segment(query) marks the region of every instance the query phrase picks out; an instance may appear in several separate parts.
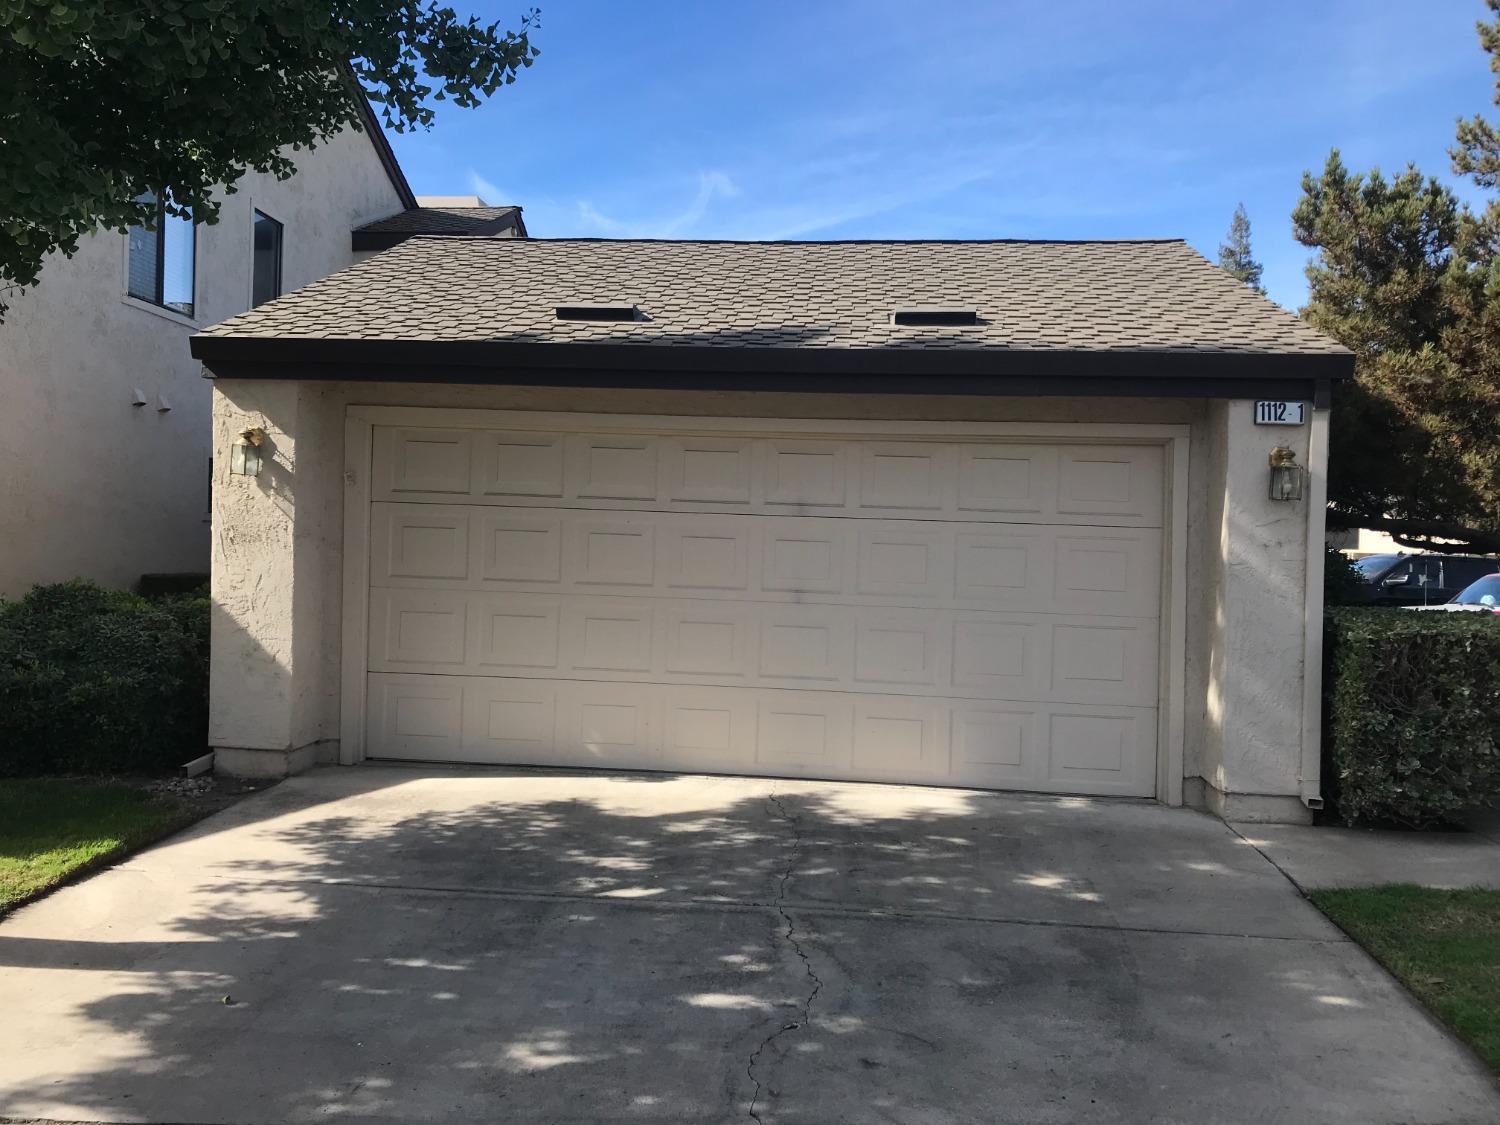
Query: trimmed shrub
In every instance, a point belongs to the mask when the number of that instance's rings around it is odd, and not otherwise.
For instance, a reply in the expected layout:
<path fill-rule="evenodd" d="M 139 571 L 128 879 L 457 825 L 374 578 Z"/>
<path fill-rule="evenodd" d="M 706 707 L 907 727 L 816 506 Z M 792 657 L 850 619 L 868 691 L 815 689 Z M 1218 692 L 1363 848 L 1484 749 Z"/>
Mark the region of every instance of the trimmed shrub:
<path fill-rule="evenodd" d="M 0 777 L 48 773 L 150 773 L 170 769 L 206 751 L 209 606 L 207 597 L 177 596 L 155 600 L 75 581 L 37 587 L 17 602 L 0 601 Z"/>
<path fill-rule="evenodd" d="M 1325 605 L 1330 607 L 1363 604 L 1369 601 L 1369 588 L 1347 555 L 1332 548 L 1325 548 L 1324 591 Z"/>
<path fill-rule="evenodd" d="M 1417 612 L 1394 609 L 1336 609 L 1328 615 L 1329 668 L 1332 681 L 1327 737 L 1341 816 L 1347 821 L 1391 821 L 1417 828 L 1433 826 L 1463 810 L 1500 802 L 1500 620 L 1489 614 Z"/>

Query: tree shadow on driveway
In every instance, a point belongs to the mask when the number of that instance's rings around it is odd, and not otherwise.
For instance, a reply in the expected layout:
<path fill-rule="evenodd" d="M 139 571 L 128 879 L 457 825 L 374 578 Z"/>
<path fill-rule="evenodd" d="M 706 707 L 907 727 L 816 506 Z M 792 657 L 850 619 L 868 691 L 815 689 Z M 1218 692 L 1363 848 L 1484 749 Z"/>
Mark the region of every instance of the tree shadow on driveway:
<path fill-rule="evenodd" d="M 1016 797 L 917 788 L 535 771 L 412 771 L 385 769 L 318 771 L 244 803 L 169 844 L 14 916 L 0 930 L 0 1116 L 167 1122 L 400 1121 L 888 1121 L 1245 1120 L 1245 1105 L 1283 1120 L 1492 1120 L 1496 1101 L 1465 1055 L 1434 1030 L 1258 856 L 1213 819 L 1143 803 Z"/>

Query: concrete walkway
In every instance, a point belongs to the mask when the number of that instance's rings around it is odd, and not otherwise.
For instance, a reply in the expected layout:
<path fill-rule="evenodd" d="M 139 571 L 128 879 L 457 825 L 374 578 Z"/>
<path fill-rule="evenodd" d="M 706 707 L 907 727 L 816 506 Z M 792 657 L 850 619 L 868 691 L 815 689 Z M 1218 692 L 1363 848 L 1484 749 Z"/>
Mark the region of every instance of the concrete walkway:
<path fill-rule="evenodd" d="M 1050 1122 L 1492 1123 L 1500 1118 L 1494 1080 L 1359 950 L 1328 924 L 1254 848 L 1213 817 L 1141 802 L 1021 797 L 913 788 L 661 776 L 362 768 L 318 771 L 268 790 L 120 866 L 18 912 L 0 926 L 0 1117 L 168 1123 L 397 1122 Z"/>
<path fill-rule="evenodd" d="M 1405 883 L 1440 888 L 1480 887 L 1500 890 L 1500 817 L 1490 813 L 1474 817 L 1468 832 L 1421 833 L 1329 826 L 1241 825 L 1241 833 L 1303 890 Z"/>

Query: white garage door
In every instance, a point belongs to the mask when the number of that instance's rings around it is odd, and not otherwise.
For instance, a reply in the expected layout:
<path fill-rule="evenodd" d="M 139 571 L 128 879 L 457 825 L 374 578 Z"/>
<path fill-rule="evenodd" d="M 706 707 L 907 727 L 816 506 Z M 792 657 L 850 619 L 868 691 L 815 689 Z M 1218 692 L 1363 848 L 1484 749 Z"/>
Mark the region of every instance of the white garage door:
<path fill-rule="evenodd" d="M 373 441 L 366 752 L 372 758 L 659 769 L 916 782 L 1089 793 L 1149 795 L 1155 792 L 1163 452 L 1160 446 L 783 435 L 725 431 L 687 434 L 631 430 L 569 433 L 376 426 Z"/>

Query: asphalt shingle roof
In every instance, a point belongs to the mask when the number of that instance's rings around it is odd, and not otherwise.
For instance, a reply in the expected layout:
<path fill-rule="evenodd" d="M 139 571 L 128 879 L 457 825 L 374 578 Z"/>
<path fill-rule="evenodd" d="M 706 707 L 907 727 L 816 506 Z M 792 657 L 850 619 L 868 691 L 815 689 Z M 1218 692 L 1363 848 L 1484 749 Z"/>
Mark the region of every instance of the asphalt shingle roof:
<path fill-rule="evenodd" d="M 1286 311 L 1240 285 L 1181 241 L 1077 242 L 727 242 L 492 239 L 451 237 L 416 238 L 205 331 L 208 338 L 578 343 L 737 348 L 936 349 L 951 351 L 1133 351 L 1260 355 L 1344 355 L 1344 349 Z M 894 310 L 922 306 L 975 309 L 980 323 L 964 327 L 911 327 L 892 324 Z M 634 323 L 558 320 L 557 305 L 635 303 L 643 317 Z"/>

